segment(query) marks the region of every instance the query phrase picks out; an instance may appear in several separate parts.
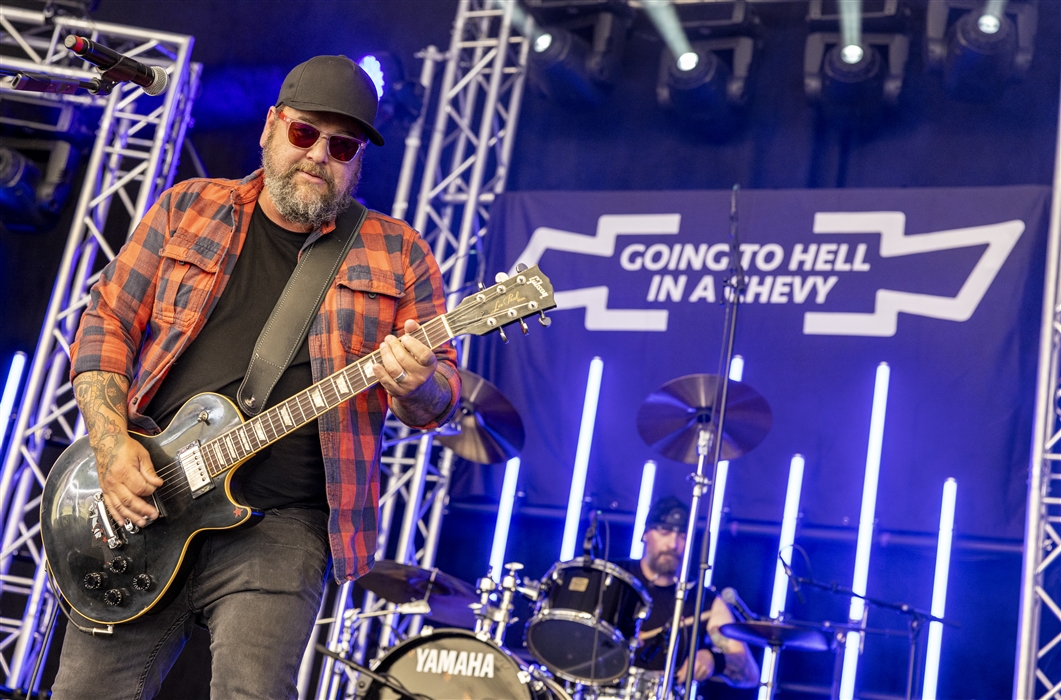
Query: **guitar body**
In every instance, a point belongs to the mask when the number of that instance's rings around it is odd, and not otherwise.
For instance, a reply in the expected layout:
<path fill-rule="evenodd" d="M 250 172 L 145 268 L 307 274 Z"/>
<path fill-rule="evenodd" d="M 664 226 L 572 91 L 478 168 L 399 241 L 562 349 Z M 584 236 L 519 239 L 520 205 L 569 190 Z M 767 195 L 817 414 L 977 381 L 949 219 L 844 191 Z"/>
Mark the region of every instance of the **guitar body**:
<path fill-rule="evenodd" d="M 129 621 L 148 612 L 179 591 L 190 566 L 194 563 L 195 536 L 203 531 L 235 528 L 253 521 L 258 515 L 232 499 L 228 486 L 235 469 L 230 469 L 212 478 L 212 488 L 193 499 L 185 476 L 175 465 L 176 451 L 198 440 L 204 443 L 243 423 L 238 410 L 226 397 L 205 392 L 188 400 L 165 431 L 155 436 L 129 433 L 147 449 L 156 470 L 165 482 L 154 494 L 163 516 L 134 534 L 119 528 L 122 546 L 112 549 L 102 540 L 93 536 L 94 497 L 100 490 L 95 457 L 86 436 L 72 443 L 51 468 L 41 498 L 41 533 L 53 580 L 68 603 L 85 618 L 101 624 L 115 624 Z"/>

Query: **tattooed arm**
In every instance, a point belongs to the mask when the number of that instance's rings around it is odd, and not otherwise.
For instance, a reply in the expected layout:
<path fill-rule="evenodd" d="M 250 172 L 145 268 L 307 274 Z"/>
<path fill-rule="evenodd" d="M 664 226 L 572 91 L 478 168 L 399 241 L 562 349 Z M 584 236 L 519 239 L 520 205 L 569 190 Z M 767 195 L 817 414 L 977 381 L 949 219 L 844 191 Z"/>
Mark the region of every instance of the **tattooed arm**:
<path fill-rule="evenodd" d="M 159 516 L 157 510 L 144 499 L 163 483 L 155 473 L 146 449 L 138 442 L 130 437 L 127 431 L 127 399 L 129 382 L 123 375 L 101 371 L 89 371 L 77 375 L 73 383 L 76 399 L 86 424 L 89 442 L 95 455 L 100 484 L 108 510 L 119 524 L 127 519 L 142 527 Z"/>
<path fill-rule="evenodd" d="M 725 667 L 721 675 L 728 685 L 743 688 L 756 687 L 759 683 L 759 667 L 746 644 L 722 635 L 719 628 L 723 625 L 735 621 L 730 610 L 721 597 L 716 596 L 712 605 L 710 621 L 708 623 L 708 631 L 713 645 L 721 651 L 725 658 Z"/>

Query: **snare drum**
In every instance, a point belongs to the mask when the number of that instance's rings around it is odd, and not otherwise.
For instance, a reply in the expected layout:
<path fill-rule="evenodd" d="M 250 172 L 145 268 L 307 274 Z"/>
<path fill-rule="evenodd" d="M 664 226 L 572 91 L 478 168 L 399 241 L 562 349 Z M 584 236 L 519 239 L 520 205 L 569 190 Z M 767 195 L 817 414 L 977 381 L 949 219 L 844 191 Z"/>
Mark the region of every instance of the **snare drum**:
<path fill-rule="evenodd" d="M 458 700 L 490 698 L 503 698 L 507 700 L 571 700 L 569 695 L 555 682 L 527 667 L 492 640 L 478 638 L 469 630 L 445 629 L 408 640 L 392 648 L 374 670 L 387 676 L 404 687 L 407 692 L 439 700 Z M 373 681 L 367 681 L 363 697 L 369 700 L 396 700 L 401 697 L 398 693 Z"/>
<path fill-rule="evenodd" d="M 640 625 L 651 609 L 651 601 L 643 587 L 630 573 L 606 561 L 582 557 L 554 565 L 546 575 L 534 614 L 527 624 L 526 644 L 532 655 L 555 675 L 566 680 L 592 685 L 614 682 L 623 676 L 629 667 L 630 651 L 636 640 Z"/>

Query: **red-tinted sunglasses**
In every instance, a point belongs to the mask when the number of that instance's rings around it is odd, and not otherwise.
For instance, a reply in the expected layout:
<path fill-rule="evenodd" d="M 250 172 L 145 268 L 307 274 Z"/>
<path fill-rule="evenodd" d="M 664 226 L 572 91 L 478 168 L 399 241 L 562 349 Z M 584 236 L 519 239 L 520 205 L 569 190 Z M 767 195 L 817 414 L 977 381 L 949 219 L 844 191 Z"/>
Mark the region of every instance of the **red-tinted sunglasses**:
<path fill-rule="evenodd" d="M 275 115 L 288 124 L 288 138 L 290 143 L 298 149 L 311 149 L 321 137 L 327 138 L 327 145 L 329 156 L 341 162 L 350 162 L 359 152 L 366 142 L 347 135 L 325 133 L 316 127 L 307 123 L 295 120 L 279 111 Z"/>

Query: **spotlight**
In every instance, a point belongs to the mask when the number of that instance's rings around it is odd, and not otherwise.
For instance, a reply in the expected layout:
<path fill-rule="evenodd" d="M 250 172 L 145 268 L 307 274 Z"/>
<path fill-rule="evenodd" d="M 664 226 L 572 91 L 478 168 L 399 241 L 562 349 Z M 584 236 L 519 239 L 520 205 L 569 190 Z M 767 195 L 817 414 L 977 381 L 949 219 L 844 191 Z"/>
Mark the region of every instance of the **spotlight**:
<path fill-rule="evenodd" d="M 631 23 L 631 12 L 624 6 L 604 4 L 609 10 L 603 11 L 596 6 L 602 3 L 569 8 L 576 11 L 557 14 L 558 5 L 531 3 L 532 7 L 538 8 L 539 24 L 531 33 L 533 49 L 530 53 L 531 76 L 544 93 L 552 99 L 574 109 L 591 109 L 601 106 L 609 90 L 618 82 L 620 64 Z"/>
<path fill-rule="evenodd" d="M 826 117 L 840 121 L 857 122 L 864 126 L 874 123 L 884 105 L 895 105 L 901 92 L 906 61 L 908 56 L 909 40 L 904 33 L 863 33 L 859 45 L 844 44 L 839 33 L 815 32 L 808 35 L 805 46 L 804 63 L 804 88 L 809 102 L 820 107 Z"/>
<path fill-rule="evenodd" d="M 747 96 L 746 88 L 754 52 L 754 39 L 743 35 L 692 43 L 690 52 L 684 53 L 677 58 L 667 49 L 662 52 L 657 84 L 657 98 L 661 107 L 672 110 L 682 118 L 696 122 L 709 122 L 719 126 L 734 126 L 739 108 L 745 104 Z"/>
<path fill-rule="evenodd" d="M 1005 1 L 937 0 L 928 4 L 926 19 L 926 62 L 929 69 L 942 73 L 944 87 L 952 98 L 970 101 L 988 101 L 998 98 L 1008 83 L 1020 78 L 1031 63 L 1038 18 L 1036 2 L 1016 0 Z"/>
<path fill-rule="evenodd" d="M 533 70 L 532 75 L 540 88 L 548 97 L 566 106 L 578 109 L 590 109 L 600 106 L 604 99 L 603 89 L 591 80 L 587 64 L 590 48 L 585 40 L 565 29 L 549 28 L 536 39 L 530 57 L 530 62 Z"/>

